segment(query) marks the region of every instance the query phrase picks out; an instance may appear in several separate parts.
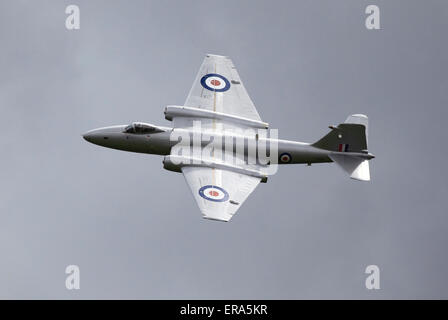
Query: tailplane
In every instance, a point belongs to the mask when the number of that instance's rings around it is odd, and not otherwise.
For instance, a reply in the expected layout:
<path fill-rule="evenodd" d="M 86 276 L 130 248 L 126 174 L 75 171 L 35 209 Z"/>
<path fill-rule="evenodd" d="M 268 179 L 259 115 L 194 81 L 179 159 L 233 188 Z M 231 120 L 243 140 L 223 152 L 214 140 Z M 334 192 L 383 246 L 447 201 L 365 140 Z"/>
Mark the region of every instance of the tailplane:
<path fill-rule="evenodd" d="M 368 152 L 368 116 L 360 114 L 356 114 L 348 117 L 345 122 L 336 126 L 330 126 L 331 132 L 312 145 L 315 147 L 331 151 L 328 156 L 354 179 L 364 181 L 370 181 L 369 159 L 375 157 Z"/>
<path fill-rule="evenodd" d="M 329 156 L 332 160 L 340 166 L 343 170 L 349 174 L 352 179 L 363 181 L 370 181 L 369 160 L 363 159 L 356 156 L 348 155 L 342 155 L 334 154 Z"/>

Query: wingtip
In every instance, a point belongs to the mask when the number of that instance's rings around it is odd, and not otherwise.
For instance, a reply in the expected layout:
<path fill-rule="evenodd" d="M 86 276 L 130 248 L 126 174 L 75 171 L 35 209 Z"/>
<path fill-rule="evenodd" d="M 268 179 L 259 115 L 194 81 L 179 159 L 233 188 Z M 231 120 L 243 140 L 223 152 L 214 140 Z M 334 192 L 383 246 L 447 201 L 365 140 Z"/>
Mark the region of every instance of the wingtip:
<path fill-rule="evenodd" d="M 354 114 L 351 116 L 355 117 L 368 118 L 368 116 L 364 114 Z"/>
<path fill-rule="evenodd" d="M 210 54 L 210 53 L 206 55 L 206 57 L 210 57 L 223 58 L 228 58 L 228 56 L 214 54 Z"/>
<path fill-rule="evenodd" d="M 227 219 L 220 218 L 209 216 L 204 215 L 203 218 L 207 220 L 217 221 L 222 222 L 229 222 L 231 217 L 230 217 Z"/>

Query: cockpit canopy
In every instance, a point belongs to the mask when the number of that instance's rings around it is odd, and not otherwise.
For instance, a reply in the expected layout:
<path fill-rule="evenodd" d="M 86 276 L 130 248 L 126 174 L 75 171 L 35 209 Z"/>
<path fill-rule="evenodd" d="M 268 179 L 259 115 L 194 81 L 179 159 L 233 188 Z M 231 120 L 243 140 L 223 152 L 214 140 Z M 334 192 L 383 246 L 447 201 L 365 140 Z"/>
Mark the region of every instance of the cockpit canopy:
<path fill-rule="evenodd" d="M 138 122 L 134 122 L 126 127 L 124 131 L 125 133 L 134 134 L 150 134 L 152 133 L 163 132 L 163 130 L 155 126 L 145 123 Z"/>

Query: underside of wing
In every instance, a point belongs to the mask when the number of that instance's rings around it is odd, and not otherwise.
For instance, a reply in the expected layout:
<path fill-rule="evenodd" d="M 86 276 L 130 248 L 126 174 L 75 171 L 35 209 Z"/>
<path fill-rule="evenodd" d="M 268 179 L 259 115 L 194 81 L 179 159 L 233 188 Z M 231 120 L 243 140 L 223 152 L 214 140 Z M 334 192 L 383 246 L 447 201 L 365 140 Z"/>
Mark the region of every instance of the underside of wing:
<path fill-rule="evenodd" d="M 202 213 L 204 218 L 209 219 L 223 221 L 229 221 L 239 208 L 260 182 L 260 178 L 255 177 L 227 170 L 205 167 L 198 167 L 188 166 L 181 169 L 196 201 Z"/>
<path fill-rule="evenodd" d="M 185 103 L 185 106 L 190 107 L 247 118 L 252 120 L 261 121 L 260 117 L 243 84 L 234 65 L 228 57 L 208 54 L 205 58 L 198 73 Z"/>

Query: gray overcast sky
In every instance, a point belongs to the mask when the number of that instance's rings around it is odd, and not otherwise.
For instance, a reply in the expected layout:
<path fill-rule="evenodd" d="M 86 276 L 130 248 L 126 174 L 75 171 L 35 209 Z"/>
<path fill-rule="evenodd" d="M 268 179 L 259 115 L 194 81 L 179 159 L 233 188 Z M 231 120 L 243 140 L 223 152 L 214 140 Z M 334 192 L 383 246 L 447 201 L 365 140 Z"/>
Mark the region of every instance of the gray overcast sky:
<path fill-rule="evenodd" d="M 0 298 L 287 298 L 448 298 L 448 254 L 446 248 L 448 238 L 446 152 L 448 89 L 448 1 L 332 1 L 117 1 L 31 1 L 1 0 L 0 5 L 0 106 L 2 123 L 0 141 Z M 166 125 L 162 110 L 168 104 L 183 104 L 206 52 L 231 56 L 263 120 L 278 128 L 281 138 L 312 142 L 326 134 L 328 125 L 340 123 L 351 113 L 366 113 L 370 120 L 369 150 L 378 157 L 371 162 L 372 183 L 353 182 L 335 164 L 282 167 L 268 183 L 259 186 L 229 224 L 203 220 L 182 175 L 162 170 L 162 157 L 128 153 L 97 147 L 82 140 L 81 134 L 96 127 L 140 121 Z M 81 290 L 68 291 L 65 287 L 65 267 L 71 263 L 81 266 Z M 366 5 L 377 4 L 381 11 L 381 31 L 368 31 L 364 25 Z M 81 10 L 81 30 L 65 30 L 65 6 L 78 3 Z M 377 264 L 381 270 L 381 290 L 369 291 L 364 287 L 366 265 Z"/>

